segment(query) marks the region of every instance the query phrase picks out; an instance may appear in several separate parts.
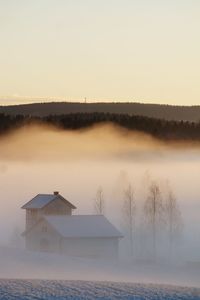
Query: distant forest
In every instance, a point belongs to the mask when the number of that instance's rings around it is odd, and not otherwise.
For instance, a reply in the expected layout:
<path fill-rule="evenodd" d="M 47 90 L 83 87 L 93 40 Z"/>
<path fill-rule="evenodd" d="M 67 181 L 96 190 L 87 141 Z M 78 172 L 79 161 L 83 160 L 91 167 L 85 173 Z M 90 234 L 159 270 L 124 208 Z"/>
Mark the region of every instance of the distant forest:
<path fill-rule="evenodd" d="M 94 125 L 102 123 L 110 123 L 115 124 L 124 128 L 131 130 L 135 130 L 149 134 L 157 138 L 164 140 L 187 140 L 200 141 L 200 122 L 178 121 L 170 121 L 162 119 L 153 118 L 142 116 L 123 114 L 101 113 L 74 113 L 59 115 L 52 115 L 40 117 L 23 115 L 15 115 L 0 113 L 0 135 L 5 134 L 12 130 L 19 128 L 25 125 L 38 123 L 39 124 L 50 124 L 62 129 L 66 129 L 75 130 L 87 128 Z"/>
<path fill-rule="evenodd" d="M 105 103 L 101 102 L 97 103 L 90 103 L 68 102 L 53 102 L 49 103 L 38 103 L 4 106 L 0 106 L 0 113 L 16 115 L 20 114 L 24 115 L 40 117 L 44 117 L 50 115 L 54 115 L 84 113 L 103 113 L 132 115 L 143 116 L 151 118 L 165 119 L 166 120 L 198 122 L 200 121 L 200 106 L 181 106 L 163 105 L 155 104 L 133 103 L 132 102 L 128 103 L 113 103 Z"/>

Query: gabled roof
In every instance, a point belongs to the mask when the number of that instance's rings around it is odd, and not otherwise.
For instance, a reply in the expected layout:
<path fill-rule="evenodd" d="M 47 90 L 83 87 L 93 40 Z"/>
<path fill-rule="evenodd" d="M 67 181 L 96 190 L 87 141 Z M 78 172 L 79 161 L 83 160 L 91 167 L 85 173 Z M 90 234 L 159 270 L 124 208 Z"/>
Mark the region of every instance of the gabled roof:
<path fill-rule="evenodd" d="M 65 203 L 73 209 L 77 208 L 76 207 L 63 197 L 59 194 L 38 194 L 32 199 L 24 205 L 23 204 L 22 209 L 40 209 L 42 208 L 51 202 L 59 198 L 65 201 L 67 202 Z"/>
<path fill-rule="evenodd" d="M 44 219 L 62 236 L 68 238 L 96 238 L 107 237 L 109 238 L 114 237 L 119 238 L 124 236 L 102 215 L 75 215 L 71 216 L 44 216 Z"/>

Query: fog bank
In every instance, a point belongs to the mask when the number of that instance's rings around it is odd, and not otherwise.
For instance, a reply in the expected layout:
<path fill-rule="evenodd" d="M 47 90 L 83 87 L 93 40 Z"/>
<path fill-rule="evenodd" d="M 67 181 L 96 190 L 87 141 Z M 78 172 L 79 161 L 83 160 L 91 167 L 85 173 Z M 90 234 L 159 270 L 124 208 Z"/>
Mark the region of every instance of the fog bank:
<path fill-rule="evenodd" d="M 145 191 L 149 179 L 154 178 L 162 187 L 168 179 L 175 194 L 184 220 L 183 237 L 178 249 L 182 251 L 180 255 L 182 262 L 186 263 L 190 261 L 200 261 L 200 225 L 199 221 L 200 211 L 200 190 L 199 186 L 200 160 L 200 148 L 198 144 L 184 143 L 161 142 L 147 135 L 136 132 L 132 132 L 110 125 L 102 125 L 87 130 L 77 131 L 62 131 L 53 127 L 29 126 L 0 138 L 0 199 L 1 203 L 0 218 L 0 245 L 10 247 L 17 232 L 24 231 L 25 213 L 19 208 L 38 193 L 51 193 L 56 190 L 77 207 L 76 214 L 94 214 L 94 199 L 97 188 L 101 185 L 104 191 L 106 208 L 105 213 L 107 218 L 122 231 L 122 214 L 123 197 L 120 193 L 128 181 L 133 185 L 137 204 L 140 210 L 146 197 Z M 127 256 L 124 250 L 125 242 L 121 241 L 120 251 L 122 259 Z"/>

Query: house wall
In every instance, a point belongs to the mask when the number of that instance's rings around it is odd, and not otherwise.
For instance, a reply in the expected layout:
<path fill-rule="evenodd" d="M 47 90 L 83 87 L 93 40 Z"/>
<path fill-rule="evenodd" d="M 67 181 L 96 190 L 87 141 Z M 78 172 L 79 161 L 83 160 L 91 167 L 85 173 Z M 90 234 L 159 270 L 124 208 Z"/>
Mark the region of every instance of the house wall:
<path fill-rule="evenodd" d="M 36 209 L 26 209 L 26 230 L 30 229 L 38 220 L 39 218 L 39 211 Z"/>
<path fill-rule="evenodd" d="M 41 210 L 41 214 L 50 215 L 70 215 L 72 214 L 72 210 L 64 200 L 61 199 L 57 199 L 51 202 Z"/>
<path fill-rule="evenodd" d="M 61 238 L 54 229 L 50 227 L 48 223 L 44 220 L 40 221 L 29 233 L 28 232 L 25 238 L 26 242 L 26 247 L 28 250 L 37 251 L 44 251 L 51 252 L 60 253 Z M 44 249 L 44 244 L 46 244 L 46 246 Z"/>
<path fill-rule="evenodd" d="M 45 251 L 49 252 L 58 253 L 71 256 L 87 257 L 94 258 L 106 258 L 110 259 L 113 258 L 117 258 L 118 254 L 118 238 L 61 238 L 59 234 L 44 220 L 42 220 L 25 236 L 26 242 L 26 249 L 33 251 Z"/>
<path fill-rule="evenodd" d="M 26 228 L 27 230 L 33 226 L 43 215 L 70 215 L 72 214 L 72 210 L 64 200 L 58 198 L 58 199 L 55 200 L 51 202 L 43 208 L 41 209 L 27 209 L 26 212 Z"/>
<path fill-rule="evenodd" d="M 116 238 L 64 238 L 61 242 L 61 253 L 64 254 L 74 256 L 86 257 L 97 258 L 117 258 L 118 254 L 118 239 Z"/>

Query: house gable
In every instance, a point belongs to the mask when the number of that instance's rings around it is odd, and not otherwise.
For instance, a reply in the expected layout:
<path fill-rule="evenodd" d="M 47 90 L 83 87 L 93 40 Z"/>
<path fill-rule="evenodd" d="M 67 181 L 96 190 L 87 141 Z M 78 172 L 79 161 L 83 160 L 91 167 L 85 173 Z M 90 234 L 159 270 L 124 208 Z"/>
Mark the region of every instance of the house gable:
<path fill-rule="evenodd" d="M 41 218 L 30 228 L 29 228 L 22 233 L 22 236 L 27 236 L 36 234 L 47 233 L 55 234 L 61 236 L 61 234 L 50 224 L 49 224 L 45 218 Z"/>
<path fill-rule="evenodd" d="M 42 214 L 49 215 L 71 215 L 72 211 L 71 205 L 69 205 L 67 201 L 62 197 L 58 197 L 51 201 L 47 204 L 41 209 Z"/>

